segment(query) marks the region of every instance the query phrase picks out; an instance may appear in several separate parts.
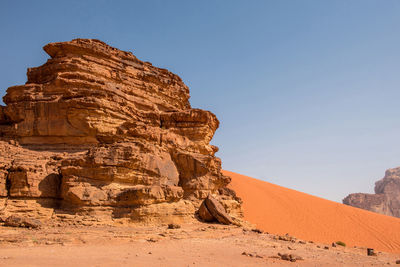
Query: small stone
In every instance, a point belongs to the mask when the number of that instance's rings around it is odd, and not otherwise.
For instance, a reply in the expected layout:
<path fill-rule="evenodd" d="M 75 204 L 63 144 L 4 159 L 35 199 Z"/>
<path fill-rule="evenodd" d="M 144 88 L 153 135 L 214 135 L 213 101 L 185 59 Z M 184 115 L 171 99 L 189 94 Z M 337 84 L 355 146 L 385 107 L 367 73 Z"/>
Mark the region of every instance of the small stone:
<path fill-rule="evenodd" d="M 367 248 L 367 255 L 370 256 L 377 256 L 377 254 L 375 253 L 373 248 Z"/>
<path fill-rule="evenodd" d="M 400 264 L 400 260 L 396 260 L 395 264 L 396 262 L 396 264 Z"/>
<path fill-rule="evenodd" d="M 286 236 L 280 236 L 279 235 L 278 240 L 286 241 L 290 241 L 291 240 L 290 237 Z"/>
<path fill-rule="evenodd" d="M 264 233 L 263 232 L 263 231 L 259 229 L 253 229 L 250 231 L 260 234 Z"/>
<path fill-rule="evenodd" d="M 170 223 L 172 224 L 168 224 L 168 229 L 178 229 L 182 227 L 178 224 Z"/>
<path fill-rule="evenodd" d="M 242 255 L 250 257 L 254 257 L 261 258 L 263 257 L 261 256 L 256 253 L 252 253 L 242 252 L 241 256 Z"/>
<path fill-rule="evenodd" d="M 278 257 L 279 255 L 281 259 L 284 260 L 288 261 L 295 262 L 298 260 L 303 260 L 303 258 L 297 255 L 293 254 L 289 254 L 285 253 L 285 254 L 278 253 Z"/>

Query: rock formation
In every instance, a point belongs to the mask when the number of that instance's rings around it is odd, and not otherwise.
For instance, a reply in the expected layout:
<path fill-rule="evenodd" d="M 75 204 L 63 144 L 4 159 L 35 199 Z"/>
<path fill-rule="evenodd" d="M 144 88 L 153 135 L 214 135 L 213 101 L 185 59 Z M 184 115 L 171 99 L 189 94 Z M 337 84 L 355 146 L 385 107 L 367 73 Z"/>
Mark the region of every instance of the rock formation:
<path fill-rule="evenodd" d="M 230 224 L 234 223 L 230 217 L 226 212 L 224 208 L 219 202 L 219 201 L 215 199 L 210 195 L 203 201 L 203 202 L 200 206 L 199 210 L 198 211 L 199 216 L 202 220 L 206 222 L 217 221 L 220 223 L 225 224 Z"/>
<path fill-rule="evenodd" d="M 240 201 L 231 190 L 225 188 L 231 179 L 221 173 L 221 161 L 215 155 L 219 148 L 209 144 L 219 124 L 215 115 L 207 111 L 191 108 L 189 101 L 189 89 L 177 75 L 136 58 L 132 53 L 121 51 L 97 40 L 85 39 L 76 39 L 69 42 L 50 43 L 43 48 L 51 57 L 43 66 L 27 69 L 27 84 L 10 87 L 3 99 L 7 106 L 0 106 L 0 215 L 8 215 L 21 213 L 44 219 L 65 219 L 97 221 L 128 220 L 143 222 L 167 222 L 192 219 L 202 200 L 210 194 L 219 200 L 230 215 L 240 217 Z"/>
<path fill-rule="evenodd" d="M 375 183 L 375 194 L 356 193 L 348 195 L 347 197 L 343 199 L 343 203 L 352 206 L 383 214 L 400 218 L 400 167 L 396 168 L 388 169 L 385 174 L 385 177 Z"/>

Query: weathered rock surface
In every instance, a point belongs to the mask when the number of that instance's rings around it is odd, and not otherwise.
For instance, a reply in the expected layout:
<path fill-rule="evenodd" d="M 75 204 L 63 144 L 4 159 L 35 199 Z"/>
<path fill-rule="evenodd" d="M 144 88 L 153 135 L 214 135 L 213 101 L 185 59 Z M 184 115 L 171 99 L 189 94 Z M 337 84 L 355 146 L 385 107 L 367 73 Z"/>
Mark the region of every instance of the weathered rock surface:
<path fill-rule="evenodd" d="M 384 177 L 380 180 L 375 183 L 375 194 L 356 193 L 348 195 L 344 200 L 343 198 L 343 203 L 352 206 L 383 214 L 400 218 L 400 167 L 387 170 Z"/>
<path fill-rule="evenodd" d="M 51 57 L 43 66 L 28 69 L 26 84 L 10 87 L 3 99 L 7 106 L 0 106 L 0 202 L 0 214 L 28 213 L 33 216 L 43 218 L 65 217 L 69 214 L 102 220 L 125 218 L 136 221 L 147 221 L 154 222 L 182 220 L 193 217 L 202 200 L 210 194 L 214 195 L 233 216 L 241 216 L 240 201 L 231 190 L 225 188 L 231 179 L 221 173 L 221 161 L 215 155 L 219 148 L 209 144 L 219 124 L 215 115 L 208 111 L 191 108 L 189 101 L 189 89 L 177 75 L 137 59 L 132 53 L 121 51 L 97 40 L 85 39 L 76 39 L 69 42 L 51 43 L 43 48 Z"/>
<path fill-rule="evenodd" d="M 215 220 L 223 224 L 232 224 L 233 222 L 232 218 L 226 213 L 226 211 L 219 201 L 210 195 L 205 199 L 204 200 L 199 209 L 199 215 L 201 219 L 207 222 L 209 222 Z"/>
<path fill-rule="evenodd" d="M 4 225 L 7 226 L 13 227 L 17 227 L 34 228 L 32 229 L 40 228 L 42 224 L 41 223 L 39 220 L 30 218 L 23 217 L 19 217 L 14 215 L 12 215 L 5 220 Z"/>
<path fill-rule="evenodd" d="M 206 206 L 205 199 L 200 206 L 198 212 L 200 219 L 205 222 L 211 222 L 216 220 L 212 214 L 210 212 Z"/>

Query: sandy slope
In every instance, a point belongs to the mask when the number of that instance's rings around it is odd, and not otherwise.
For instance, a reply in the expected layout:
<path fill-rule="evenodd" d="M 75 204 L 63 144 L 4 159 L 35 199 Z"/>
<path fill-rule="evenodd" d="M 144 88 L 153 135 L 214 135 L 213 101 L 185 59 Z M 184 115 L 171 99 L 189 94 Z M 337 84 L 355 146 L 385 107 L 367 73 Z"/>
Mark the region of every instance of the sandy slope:
<path fill-rule="evenodd" d="M 400 253 L 400 219 L 374 213 L 334 202 L 259 180 L 224 170 L 224 174 L 231 176 L 232 180 L 230 187 L 235 190 L 242 199 L 245 219 L 257 225 L 260 229 L 276 234 L 283 234 L 288 233 L 299 238 L 326 243 L 340 240 L 351 246 L 373 247 L 377 250 Z"/>

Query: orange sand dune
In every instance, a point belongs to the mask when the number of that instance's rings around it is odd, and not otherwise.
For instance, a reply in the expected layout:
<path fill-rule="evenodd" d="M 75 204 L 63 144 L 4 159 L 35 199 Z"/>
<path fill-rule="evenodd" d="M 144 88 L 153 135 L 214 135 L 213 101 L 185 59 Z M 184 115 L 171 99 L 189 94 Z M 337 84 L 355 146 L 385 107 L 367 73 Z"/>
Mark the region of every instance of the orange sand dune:
<path fill-rule="evenodd" d="M 266 232 L 277 234 L 283 234 L 288 233 L 299 238 L 328 244 L 334 241 L 342 241 L 351 246 L 371 247 L 383 251 L 400 253 L 400 219 L 378 214 L 341 204 L 259 180 L 224 170 L 224 175 L 229 175 L 232 179 L 231 187 L 243 201 L 244 218 Z"/>

